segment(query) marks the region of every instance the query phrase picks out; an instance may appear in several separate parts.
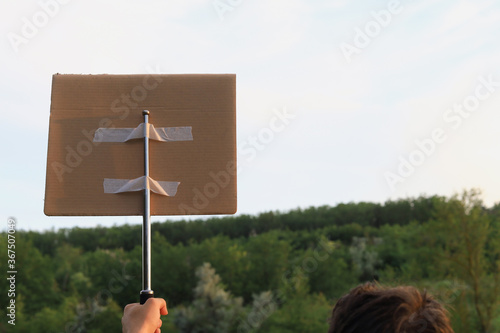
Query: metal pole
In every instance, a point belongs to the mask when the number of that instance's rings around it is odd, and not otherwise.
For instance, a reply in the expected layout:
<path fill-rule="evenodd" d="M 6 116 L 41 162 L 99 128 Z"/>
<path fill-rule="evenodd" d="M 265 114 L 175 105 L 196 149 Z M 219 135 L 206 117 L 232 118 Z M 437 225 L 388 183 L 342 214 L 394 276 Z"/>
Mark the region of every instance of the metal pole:
<path fill-rule="evenodd" d="M 143 275 L 142 280 L 142 290 L 140 294 L 140 304 L 144 304 L 148 299 L 154 297 L 154 293 L 151 289 L 151 232 L 150 209 L 150 200 L 149 177 L 149 129 L 148 125 L 150 111 L 146 110 L 143 110 L 144 122 L 144 171 L 145 175 L 144 206 L 142 236 L 142 256 L 143 254 L 142 263 L 143 264 L 142 271 Z"/>

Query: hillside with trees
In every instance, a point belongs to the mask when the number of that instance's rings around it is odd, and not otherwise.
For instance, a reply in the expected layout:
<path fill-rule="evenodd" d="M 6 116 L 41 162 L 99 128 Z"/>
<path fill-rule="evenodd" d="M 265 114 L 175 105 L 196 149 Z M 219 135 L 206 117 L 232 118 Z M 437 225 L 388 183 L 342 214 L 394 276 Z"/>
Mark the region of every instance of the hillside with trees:
<path fill-rule="evenodd" d="M 478 191 L 472 190 L 450 198 L 435 196 L 388 201 L 383 204 L 362 202 L 298 209 L 287 212 L 267 212 L 255 216 L 243 215 L 204 220 L 152 223 L 152 285 L 156 295 L 168 301 L 169 315 L 164 317 L 163 332 L 326 332 L 329 313 L 338 298 L 360 283 L 374 280 L 384 285 L 412 285 L 426 290 L 447 306 L 456 333 L 500 333 L 500 204 L 485 208 Z M 137 302 L 141 284 L 141 226 L 125 226 L 63 229 L 43 232 L 21 231 L 16 232 L 16 263 L 18 271 L 16 285 L 16 332 L 121 332 L 122 309 L 128 303 Z M 8 331 L 7 296 L 0 299 L 0 332 Z M 7 248 L 7 234 L 3 233 L 0 238 L 2 250 Z M 8 280 L 0 278 L 0 289 L 9 290 Z M 3 268 L 9 257 L 6 250 L 0 253 Z"/>

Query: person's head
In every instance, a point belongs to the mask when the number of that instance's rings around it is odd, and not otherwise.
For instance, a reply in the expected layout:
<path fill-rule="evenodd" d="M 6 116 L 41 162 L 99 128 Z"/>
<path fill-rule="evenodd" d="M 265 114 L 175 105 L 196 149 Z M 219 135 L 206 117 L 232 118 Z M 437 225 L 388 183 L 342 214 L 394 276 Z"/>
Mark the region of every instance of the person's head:
<path fill-rule="evenodd" d="M 352 289 L 347 295 L 340 298 L 334 307 L 331 313 L 329 333 L 453 333 L 448 317 L 448 313 L 438 301 L 413 287 L 402 286 L 393 288 L 384 288 L 373 283 L 368 283 Z"/>

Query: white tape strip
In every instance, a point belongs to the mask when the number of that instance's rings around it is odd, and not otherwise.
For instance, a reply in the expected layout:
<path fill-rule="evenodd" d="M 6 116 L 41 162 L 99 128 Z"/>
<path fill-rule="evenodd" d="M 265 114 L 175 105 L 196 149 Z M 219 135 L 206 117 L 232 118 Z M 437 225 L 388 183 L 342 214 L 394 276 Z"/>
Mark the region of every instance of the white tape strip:
<path fill-rule="evenodd" d="M 113 179 L 105 178 L 103 184 L 105 193 L 119 193 L 136 191 L 145 190 L 143 189 L 148 188 L 152 191 L 158 194 L 166 196 L 176 196 L 178 186 L 181 182 L 157 181 L 149 177 L 147 182 L 145 181 L 146 177 L 143 176 L 135 179 Z"/>
<path fill-rule="evenodd" d="M 137 128 L 98 128 L 95 133 L 93 141 L 96 142 L 125 142 L 134 139 L 144 138 L 144 123 L 141 123 Z M 175 141 L 189 141 L 193 140 L 192 131 L 192 126 L 184 127 L 177 127 L 155 128 L 152 124 L 148 124 L 149 135 L 147 135 L 150 139 L 164 142 Z"/>

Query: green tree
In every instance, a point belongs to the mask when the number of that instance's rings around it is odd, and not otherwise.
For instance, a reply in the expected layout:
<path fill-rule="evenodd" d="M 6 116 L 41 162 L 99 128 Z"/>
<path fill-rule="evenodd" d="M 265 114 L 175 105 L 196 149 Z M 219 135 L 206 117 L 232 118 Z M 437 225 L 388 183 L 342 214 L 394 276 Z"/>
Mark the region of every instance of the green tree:
<path fill-rule="evenodd" d="M 252 294 L 256 294 L 268 290 L 277 290 L 279 287 L 286 272 L 291 253 L 291 247 L 288 241 L 282 239 L 283 232 L 274 231 L 249 238 L 244 247 L 248 254 L 245 259 L 249 262 L 247 274 L 245 279 L 246 287 L 243 293 L 245 300 L 249 301 Z"/>
<path fill-rule="evenodd" d="M 281 288 L 277 304 L 281 306 L 278 310 L 271 314 L 267 320 L 262 325 L 260 332 L 273 333 L 290 333 L 294 332 L 311 333 L 326 332 L 328 328 L 327 320 L 332 307 L 328 303 L 323 294 L 309 294 L 308 279 L 303 273 L 299 267 L 296 267 L 288 282 Z"/>
<path fill-rule="evenodd" d="M 442 250 L 441 258 L 445 259 L 441 268 L 448 270 L 448 274 L 464 281 L 468 287 L 464 296 L 470 299 L 471 308 L 468 313 L 462 313 L 462 315 L 471 318 L 480 333 L 493 332 L 493 321 L 500 311 L 500 254 L 498 220 L 492 218 L 483 207 L 479 190 L 464 191 L 461 197 L 455 196 L 439 206 L 435 222 L 430 226 L 436 231 L 435 244 L 441 246 Z"/>
<path fill-rule="evenodd" d="M 197 256 L 205 262 L 209 262 L 219 275 L 229 291 L 236 295 L 242 295 L 247 286 L 250 267 L 246 247 L 236 240 L 233 240 L 225 236 L 217 236 L 204 241 L 197 247 Z"/>
<path fill-rule="evenodd" d="M 378 278 L 377 272 L 377 268 L 381 263 L 378 253 L 374 248 L 375 247 L 383 242 L 383 238 L 353 237 L 352 244 L 349 249 L 354 267 L 355 271 L 358 273 L 360 282 L 371 281 Z"/>
<path fill-rule="evenodd" d="M 137 299 L 140 290 L 140 268 L 136 271 L 134 271 L 135 266 L 131 264 L 123 250 L 119 249 L 107 250 L 97 250 L 93 252 L 84 253 L 82 265 L 82 275 L 72 275 L 72 288 L 79 290 L 81 296 L 96 297 L 103 301 L 112 298 L 121 306 Z M 81 288 L 85 286 L 87 278 L 90 282 L 87 286 L 86 290 Z M 133 276 L 133 273 L 137 273 L 139 277 Z M 140 260 L 140 255 L 137 259 Z"/>
<path fill-rule="evenodd" d="M 357 285 L 358 275 L 349 265 L 350 257 L 347 247 L 338 242 L 331 242 L 323 238 L 319 240 L 315 247 L 305 252 L 301 263 L 302 267 L 307 270 L 307 274 L 309 279 L 310 291 L 313 293 L 324 294 L 327 299 L 331 299 L 341 297 L 348 290 Z"/>
<path fill-rule="evenodd" d="M 241 321 L 244 311 L 241 298 L 234 298 L 229 292 L 225 291 L 219 276 L 215 272 L 209 263 L 205 263 L 196 270 L 196 275 L 198 279 L 198 283 L 194 291 L 194 301 L 189 307 L 180 307 L 175 311 L 174 318 L 175 323 L 180 332 L 185 333 L 220 333 L 233 332 L 236 328 L 237 324 Z"/>
<path fill-rule="evenodd" d="M 17 318 L 16 323 L 16 332 L 27 333 L 58 332 L 71 331 L 70 327 L 74 321 L 75 311 L 77 300 L 75 297 L 66 297 L 57 307 L 49 303 L 39 311 L 35 312 L 30 312 L 28 317 L 28 315 Z"/>
<path fill-rule="evenodd" d="M 35 313 L 44 308 L 48 305 L 55 306 L 59 304 L 62 298 L 57 284 L 55 281 L 54 269 L 58 263 L 48 256 L 42 255 L 39 250 L 32 245 L 30 241 L 25 242 L 19 238 L 16 243 L 16 267 L 19 272 L 16 277 L 16 296 L 22 295 L 24 301 L 25 313 Z"/>
<path fill-rule="evenodd" d="M 271 291 L 266 291 L 259 294 L 254 294 L 252 304 L 250 310 L 247 314 L 245 318 L 238 324 L 237 331 L 239 333 L 247 333 L 258 332 L 263 323 L 277 310 L 278 304 L 276 299 Z"/>
<path fill-rule="evenodd" d="M 56 264 L 57 262 L 57 267 L 55 273 L 55 277 L 60 289 L 63 293 L 69 291 L 71 282 L 71 277 L 75 272 L 79 272 L 81 268 L 80 265 L 80 261 L 82 250 L 78 248 L 75 248 L 69 244 L 65 243 L 57 248 L 53 257 Z"/>

